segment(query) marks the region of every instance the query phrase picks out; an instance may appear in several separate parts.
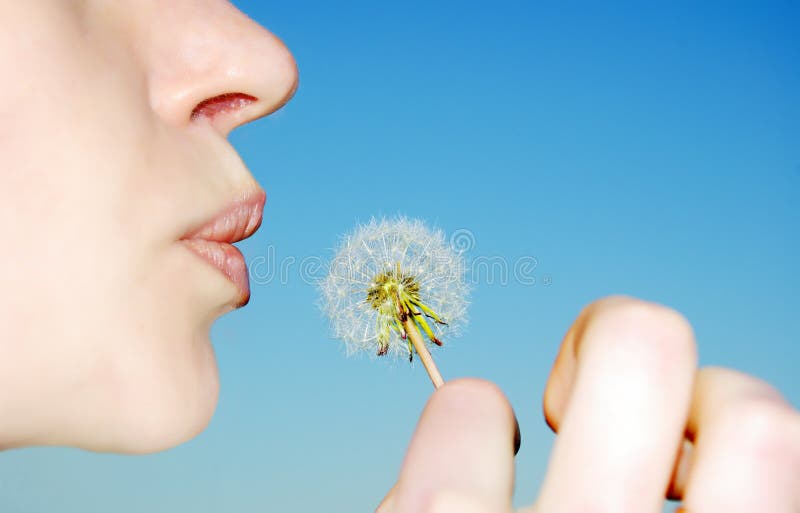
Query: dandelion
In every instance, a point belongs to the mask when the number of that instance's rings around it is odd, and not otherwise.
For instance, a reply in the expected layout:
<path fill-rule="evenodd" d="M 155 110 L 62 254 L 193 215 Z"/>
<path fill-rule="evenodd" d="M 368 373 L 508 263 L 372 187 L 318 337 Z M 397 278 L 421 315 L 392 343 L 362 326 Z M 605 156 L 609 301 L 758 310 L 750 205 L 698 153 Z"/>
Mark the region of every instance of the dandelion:
<path fill-rule="evenodd" d="M 468 287 L 464 278 L 464 257 L 447 244 L 443 232 L 429 229 L 422 221 L 400 217 L 389 220 L 372 220 L 344 237 L 330 266 L 330 273 L 320 283 L 323 309 L 330 319 L 334 336 L 345 341 L 348 354 L 363 350 L 373 351 L 378 355 L 407 355 L 410 362 L 417 353 L 437 388 L 443 382 L 427 347 L 442 346 L 445 336 L 457 335 L 466 321 Z"/>

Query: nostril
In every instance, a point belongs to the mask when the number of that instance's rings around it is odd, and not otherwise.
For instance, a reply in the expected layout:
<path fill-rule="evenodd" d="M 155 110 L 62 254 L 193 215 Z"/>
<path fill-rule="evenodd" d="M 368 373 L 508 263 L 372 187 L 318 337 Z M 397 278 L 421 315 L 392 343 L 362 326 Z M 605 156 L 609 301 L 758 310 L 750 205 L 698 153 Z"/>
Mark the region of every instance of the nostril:
<path fill-rule="evenodd" d="M 226 93 L 201 101 L 193 110 L 191 114 L 191 119 L 194 120 L 203 117 L 213 119 L 216 115 L 241 109 L 259 100 L 257 98 L 244 93 Z"/>

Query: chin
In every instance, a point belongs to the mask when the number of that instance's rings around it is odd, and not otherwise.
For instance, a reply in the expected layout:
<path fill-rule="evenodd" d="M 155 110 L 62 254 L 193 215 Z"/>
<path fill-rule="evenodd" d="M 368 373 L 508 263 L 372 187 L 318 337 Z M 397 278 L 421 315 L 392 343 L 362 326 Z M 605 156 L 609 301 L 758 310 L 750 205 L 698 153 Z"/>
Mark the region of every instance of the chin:
<path fill-rule="evenodd" d="M 88 433 L 101 436 L 91 438 L 78 445 L 85 449 L 97 452 L 110 452 L 126 454 L 145 454 L 163 451 L 184 443 L 196 437 L 208 426 L 216 409 L 219 395 L 219 375 L 212 345 L 206 333 L 205 340 L 194 340 L 189 344 L 173 344 L 172 348 L 180 345 L 189 350 L 167 352 L 147 358 L 140 356 L 122 366 L 123 373 L 116 372 L 114 393 L 105 396 L 104 400 L 108 405 L 108 410 L 98 412 L 97 418 L 109 423 L 103 431 L 88 425 Z M 107 432 L 103 438 L 101 431 Z"/>
<path fill-rule="evenodd" d="M 205 391 L 202 396 L 193 398 L 182 404 L 165 403 L 154 405 L 148 405 L 149 410 L 140 412 L 148 416 L 141 416 L 120 427 L 118 443 L 111 447 L 106 448 L 104 452 L 112 452 L 126 454 L 148 454 L 168 450 L 194 439 L 207 428 L 216 409 L 218 396 L 218 387 L 215 383 L 213 391 L 209 385 L 203 387 Z M 187 408 L 189 402 L 194 403 Z"/>

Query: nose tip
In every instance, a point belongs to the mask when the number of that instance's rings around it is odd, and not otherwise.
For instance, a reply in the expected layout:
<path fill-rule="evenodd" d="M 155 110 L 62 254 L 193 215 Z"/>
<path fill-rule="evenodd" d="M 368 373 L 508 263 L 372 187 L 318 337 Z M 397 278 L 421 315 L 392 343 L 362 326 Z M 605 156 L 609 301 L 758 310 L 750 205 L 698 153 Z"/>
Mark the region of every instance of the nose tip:
<path fill-rule="evenodd" d="M 229 65 L 224 75 L 228 81 L 217 86 L 217 96 L 210 99 L 203 99 L 193 111 L 193 116 L 202 103 L 207 110 L 216 104 L 221 107 L 212 123 L 216 126 L 217 130 L 226 135 L 234 128 L 271 114 L 278 110 L 288 103 L 296 92 L 299 82 L 299 73 L 295 59 L 285 44 L 272 34 L 259 27 L 263 35 L 257 48 L 251 47 L 249 51 L 240 55 L 239 60 Z"/>
<path fill-rule="evenodd" d="M 274 108 L 270 113 L 277 111 L 289 102 L 293 98 L 296 93 L 299 86 L 299 72 L 295 61 L 292 59 L 294 63 L 294 67 L 291 76 L 292 76 L 289 87 L 286 89 L 286 93 L 280 102 L 277 103 Z"/>
<path fill-rule="evenodd" d="M 298 69 L 294 58 L 285 44 L 277 37 L 227 2 L 209 4 L 206 11 L 196 12 L 183 3 L 167 4 L 146 33 L 148 44 L 140 47 L 147 50 L 148 74 L 152 107 L 165 119 L 176 124 L 182 124 L 206 117 L 219 132 L 225 135 L 236 127 L 275 112 L 290 100 L 298 87 Z"/>
<path fill-rule="evenodd" d="M 260 87 L 256 87 L 254 91 L 259 99 L 260 107 L 259 117 L 268 115 L 278 110 L 291 100 L 299 85 L 299 73 L 296 61 L 287 46 L 274 35 L 268 34 L 272 40 L 270 50 L 261 58 L 264 66 L 262 73 L 264 84 Z M 257 95 L 260 89 L 261 95 Z"/>

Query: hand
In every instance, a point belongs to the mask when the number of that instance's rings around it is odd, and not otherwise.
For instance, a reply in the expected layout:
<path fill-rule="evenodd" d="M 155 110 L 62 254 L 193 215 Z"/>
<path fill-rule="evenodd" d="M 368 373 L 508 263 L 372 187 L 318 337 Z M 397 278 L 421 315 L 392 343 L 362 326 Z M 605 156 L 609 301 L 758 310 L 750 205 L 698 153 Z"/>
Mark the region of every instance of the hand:
<path fill-rule="evenodd" d="M 682 500 L 686 513 L 800 513 L 800 416 L 771 386 L 750 376 L 717 367 L 698 370 L 693 332 L 684 318 L 668 308 L 628 298 L 614 297 L 595 302 L 584 310 L 565 337 L 545 390 L 544 409 L 547 422 L 558 434 L 538 500 L 524 511 L 540 513 L 582 512 L 660 513 L 665 495 Z M 396 484 L 378 508 L 377 513 L 509 513 L 514 479 L 512 440 L 515 428 L 514 413 L 501 391 L 494 385 L 476 379 L 453 380 L 434 393 L 423 412 Z"/>

